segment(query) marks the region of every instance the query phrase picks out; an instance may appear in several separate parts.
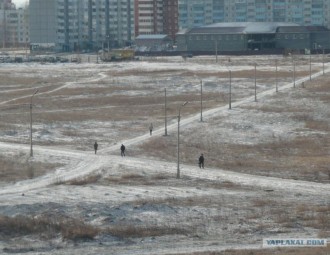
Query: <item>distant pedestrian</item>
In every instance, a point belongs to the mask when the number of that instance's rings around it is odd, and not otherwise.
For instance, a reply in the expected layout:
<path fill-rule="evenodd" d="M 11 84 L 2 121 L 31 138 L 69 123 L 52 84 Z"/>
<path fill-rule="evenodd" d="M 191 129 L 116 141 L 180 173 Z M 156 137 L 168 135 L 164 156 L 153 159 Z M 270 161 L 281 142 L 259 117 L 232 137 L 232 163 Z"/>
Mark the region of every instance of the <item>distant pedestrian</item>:
<path fill-rule="evenodd" d="M 153 124 L 151 123 L 149 127 L 150 135 L 151 137 L 153 129 Z"/>
<path fill-rule="evenodd" d="M 121 152 L 121 155 L 122 157 L 125 156 L 125 146 L 122 144 L 120 148 Z"/>
<path fill-rule="evenodd" d="M 94 145 L 95 155 L 97 153 L 98 147 L 97 141 L 95 141 Z"/>
<path fill-rule="evenodd" d="M 199 167 L 204 169 L 204 157 L 202 153 L 199 158 Z"/>

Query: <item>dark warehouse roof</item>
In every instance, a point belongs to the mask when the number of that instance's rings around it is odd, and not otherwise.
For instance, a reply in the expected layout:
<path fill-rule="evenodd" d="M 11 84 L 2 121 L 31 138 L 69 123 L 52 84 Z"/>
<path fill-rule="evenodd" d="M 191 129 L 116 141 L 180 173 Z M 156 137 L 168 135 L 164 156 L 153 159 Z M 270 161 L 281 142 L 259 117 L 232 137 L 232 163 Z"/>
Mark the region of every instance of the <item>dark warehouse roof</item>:
<path fill-rule="evenodd" d="M 316 31 L 327 31 L 327 29 L 323 27 L 319 27 L 315 26 L 311 27 L 302 26 L 298 24 L 294 23 L 284 22 L 231 22 L 229 23 L 216 23 L 209 25 L 197 27 L 180 31 L 178 34 L 202 34 L 206 33 L 223 34 L 268 34 L 266 33 L 272 34 L 277 32 L 281 32 L 283 33 L 287 32 L 294 33 L 299 33 L 310 32 L 311 30 Z"/>

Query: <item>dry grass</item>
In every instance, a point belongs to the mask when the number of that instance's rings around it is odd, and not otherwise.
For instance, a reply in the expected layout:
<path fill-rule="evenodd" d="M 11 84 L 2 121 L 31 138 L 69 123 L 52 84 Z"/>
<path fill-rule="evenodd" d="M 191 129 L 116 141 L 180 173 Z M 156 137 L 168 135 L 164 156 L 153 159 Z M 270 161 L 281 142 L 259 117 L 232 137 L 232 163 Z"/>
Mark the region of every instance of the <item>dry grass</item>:
<path fill-rule="evenodd" d="M 246 210 L 245 219 L 249 224 L 251 226 L 255 227 L 257 231 L 261 231 L 266 234 L 268 230 L 273 230 L 275 224 L 278 229 L 277 233 L 288 233 L 306 228 L 314 229 L 320 238 L 330 238 L 330 206 L 326 205 L 322 206 L 309 204 L 303 204 L 299 202 L 294 203 L 276 200 L 271 200 L 262 197 L 260 198 L 251 200 L 249 205 L 245 207 L 240 207 L 242 211 Z"/>
<path fill-rule="evenodd" d="M 193 207 L 198 206 L 196 207 L 213 208 L 221 208 L 222 205 L 223 207 L 223 201 L 216 196 L 191 196 L 186 198 L 178 197 L 160 198 L 135 200 L 133 203 L 136 206 L 144 206 L 149 204 L 154 205 L 166 205 L 172 207 L 180 206 L 181 207 Z"/>
<path fill-rule="evenodd" d="M 301 216 L 304 221 L 303 222 L 305 226 L 311 227 L 317 229 L 318 229 L 324 233 L 328 232 L 330 229 L 330 206 L 323 206 L 311 207 L 307 205 L 306 204 L 304 210 L 300 209 L 297 214 Z"/>
<path fill-rule="evenodd" d="M 121 238 L 134 238 L 139 237 L 137 238 L 148 237 L 152 237 L 168 235 L 184 235 L 188 234 L 188 231 L 184 229 L 179 227 L 163 226 L 141 226 L 125 225 L 121 225 L 119 226 L 112 226 L 106 229 L 104 232 Z"/>
<path fill-rule="evenodd" d="M 83 222 L 81 222 L 76 220 L 69 222 L 65 222 L 65 226 L 62 226 L 62 223 L 61 226 L 61 232 L 63 239 L 72 240 L 91 240 L 95 238 L 99 233 L 100 235 L 101 230 L 91 225 L 88 225 Z"/>
<path fill-rule="evenodd" d="M 174 182 L 176 182 L 176 178 L 167 174 L 152 174 L 144 175 L 133 173 L 128 173 L 120 176 L 111 176 L 103 178 L 104 179 L 100 182 L 104 185 L 122 185 L 139 186 L 143 185 L 147 186 L 154 185 L 169 186 L 173 185 Z"/>
<path fill-rule="evenodd" d="M 277 140 L 273 142 L 253 145 L 222 144 L 221 141 L 214 140 L 210 141 L 202 138 L 200 140 L 196 139 L 190 139 L 189 144 L 182 145 L 182 162 L 188 163 L 192 165 L 197 165 L 196 158 L 201 152 L 207 152 L 206 167 L 213 167 L 262 175 L 269 176 L 285 176 L 288 178 L 294 178 L 312 181 L 329 182 L 330 164 L 330 159 L 327 148 L 330 141 L 330 136 L 320 134 L 315 137 L 298 137 L 292 140 Z M 152 139 L 139 147 L 146 153 L 153 157 L 158 157 L 164 160 L 175 161 L 176 155 L 176 141 L 174 135 L 173 137 Z"/>
<path fill-rule="evenodd" d="M 142 225 L 127 224 L 110 226 L 105 228 L 91 226 L 83 221 L 64 217 L 0 217 L 0 237 L 21 237 L 25 235 L 39 235 L 48 240 L 59 235 L 68 240 L 92 239 L 100 234 L 116 236 L 122 238 L 136 238 L 169 235 L 188 235 L 195 231 L 194 224 L 201 224 L 206 230 L 213 224 L 220 224 L 215 226 L 231 225 L 236 235 L 246 236 L 252 233 L 258 235 L 273 230 L 275 223 L 279 228 L 278 233 L 297 231 L 296 223 L 319 233 L 319 237 L 329 237 L 329 209 L 325 207 L 311 206 L 277 203 L 265 197 L 250 200 L 243 195 L 242 200 L 225 195 L 227 199 L 221 196 L 189 196 L 185 198 L 150 199 L 138 200 L 132 205 L 137 207 L 150 204 L 168 205 L 175 208 L 180 216 L 180 208 L 196 210 L 196 214 L 182 224 L 162 226 L 152 225 L 147 222 Z M 85 131 L 79 125 L 91 121 L 109 121 L 116 122 L 102 138 L 109 139 L 108 135 L 116 131 L 116 137 L 126 138 L 126 132 L 133 136 L 147 131 L 148 123 L 151 118 L 158 129 L 163 123 L 163 95 L 151 81 L 144 85 L 127 84 L 120 79 L 124 75 L 150 76 L 150 80 L 168 77 L 176 78 L 181 77 L 217 78 L 228 79 L 228 73 L 220 72 L 213 73 L 205 71 L 188 72 L 180 70 L 142 73 L 138 70 L 128 72 L 119 72 L 115 74 L 117 81 L 104 80 L 77 85 L 81 87 L 65 88 L 49 95 L 45 94 L 35 98 L 36 105 L 35 120 L 38 124 L 53 123 L 62 135 L 73 138 L 77 146 L 87 141 L 83 139 L 94 136 L 96 132 Z M 197 166 L 196 157 L 202 150 L 207 152 L 206 167 L 217 167 L 268 175 L 290 176 L 285 170 L 290 169 L 293 173 L 291 177 L 312 180 L 316 179 L 320 181 L 330 180 L 329 159 L 326 149 L 330 141 L 326 136 L 306 137 L 298 137 L 290 141 L 282 140 L 253 145 L 224 144 L 213 137 L 205 140 L 193 138 L 185 144 L 187 136 L 195 137 L 194 130 L 187 131 L 182 129 L 182 162 Z M 234 189 L 236 193 L 245 189 L 229 182 L 194 180 L 177 180 L 173 177 L 159 174 L 146 176 L 141 174 L 131 173 L 104 179 L 97 175 L 93 175 L 65 183 L 71 185 L 103 184 L 108 185 L 150 185 L 178 187 L 192 187 L 204 189 Z M 290 113 L 294 121 L 305 123 L 305 127 L 313 131 L 329 132 L 329 124 L 326 118 L 322 120 L 314 117 L 314 111 L 307 106 L 289 106 L 284 112 L 279 105 L 265 105 L 249 108 L 270 113 Z M 183 91 L 179 90 L 168 91 L 168 115 L 171 121 L 175 119 L 179 105 L 184 101 L 191 102 L 182 111 L 185 116 L 199 111 L 200 104 L 198 90 L 190 91 L 189 87 Z M 154 138 L 140 148 L 144 151 L 140 154 L 161 158 L 163 160 L 176 161 L 176 136 L 171 133 L 168 137 Z M 287 249 L 285 250 L 263 250 L 233 251 L 213 253 L 192 253 L 205 255 L 212 254 L 245 255 L 290 254 L 326 254 L 323 249 Z M 28 108 L 19 108 L 12 106 L 5 110 L 8 114 L 8 124 L 0 126 L 0 130 L 10 130 L 18 123 L 25 123 L 28 119 Z M 215 90 L 204 94 L 204 109 L 227 104 L 227 94 Z M 310 99 L 319 99 L 328 104 L 329 100 L 328 90 L 326 86 L 313 87 L 314 83 L 306 82 L 306 90 Z M 273 71 L 258 71 L 258 82 L 263 86 L 275 83 Z M 248 80 L 248 85 L 255 74 L 252 70 L 232 72 L 233 78 Z M 32 82 L 27 82 L 31 85 L 30 90 L 11 93 L 7 94 L 12 98 L 32 91 Z M 291 73 L 283 70 L 278 75 L 291 82 Z M 241 87 L 234 100 L 247 96 L 245 88 Z M 60 85 L 56 77 L 53 87 L 47 83 L 42 92 Z M 199 208 L 204 211 L 220 212 L 210 215 L 199 215 Z M 77 125 L 77 129 L 67 129 L 62 126 L 72 122 L 72 126 Z M 124 96 L 125 91 L 137 94 L 137 96 Z M 277 97 L 285 97 L 287 93 L 281 92 Z M 243 227 L 239 229 L 238 221 L 243 221 Z M 16 102 L 26 103 L 29 99 L 23 99 Z M 227 227 L 225 234 L 232 235 Z M 133 147 L 132 154 L 139 154 Z M 18 109 L 22 111 L 20 115 L 16 115 Z M 296 75 L 309 75 L 302 72 Z M 104 87 L 92 87 L 96 84 Z M 296 98 L 307 95 L 299 94 Z M 21 116 L 27 118 L 23 122 Z M 15 166 L 9 165 L 8 170 Z"/>
<path fill-rule="evenodd" d="M 92 174 L 94 175 L 84 176 L 84 177 L 72 180 L 69 181 L 62 184 L 72 185 L 81 186 L 90 184 L 94 184 L 98 182 L 102 177 L 102 175 L 100 174 Z M 58 183 L 56 184 L 60 184 L 62 183 Z"/>
<path fill-rule="evenodd" d="M 246 145 L 225 143 L 209 137 L 202 137 L 199 139 L 193 139 L 190 137 L 195 137 L 195 130 L 190 130 L 187 133 L 183 128 L 182 135 L 181 158 L 182 162 L 196 165 L 196 158 L 202 152 L 206 152 L 206 167 L 213 167 L 268 176 L 273 176 L 322 182 L 326 183 L 330 181 L 330 163 L 329 150 L 330 138 L 328 134 L 330 130 L 330 124 L 327 111 L 322 111 L 317 107 L 313 108 L 308 104 L 304 104 L 302 98 L 320 103 L 320 99 L 325 104 L 322 109 L 326 109 L 329 105 L 329 84 L 328 75 L 311 82 L 306 82 L 305 89 L 298 89 L 288 97 L 288 93 L 280 92 L 273 97 L 281 97 L 281 103 L 278 103 L 278 99 L 271 100 L 269 104 L 265 103 L 248 106 L 244 106 L 245 109 L 257 110 L 272 113 L 280 113 L 285 116 L 286 115 L 297 123 L 304 126 L 303 130 L 292 130 L 292 132 L 306 132 L 306 135 L 298 136 L 290 140 L 273 136 L 273 141 L 262 142 L 254 145 Z M 146 143 L 139 146 L 140 152 L 135 155 L 144 154 L 170 161 L 174 161 L 176 157 L 176 142 L 175 135 L 171 137 L 152 139 Z M 239 73 L 235 73 L 232 77 L 238 77 Z M 248 71 L 245 71 L 245 78 L 247 75 Z M 192 108 L 197 112 L 198 108 Z M 258 134 L 256 130 L 256 139 Z"/>
<path fill-rule="evenodd" d="M 94 121 L 119 123 L 113 127 L 123 139 L 131 137 L 127 134 L 141 134 L 147 130 L 145 123 L 151 118 L 156 127 L 161 126 L 164 119 L 163 92 L 155 83 L 163 81 L 163 77 L 189 77 L 188 83 L 196 83 L 192 77 L 207 78 L 211 77 L 224 79 L 228 79 L 228 72 L 213 72 L 198 70 L 193 72 L 184 70 L 170 69 L 149 72 L 145 71 L 141 72 L 138 68 L 122 72 L 103 69 L 111 78 L 91 81 L 84 81 L 80 83 L 79 80 L 92 77 L 90 73 L 81 74 L 80 68 L 74 69 L 63 78 L 63 70 L 54 70 L 52 77 L 45 78 L 42 73 L 35 73 L 34 83 L 38 84 L 40 92 L 48 91 L 68 81 L 78 80 L 77 84 L 71 87 L 65 87 L 50 94 L 37 95 L 34 100 L 36 105 L 35 114 L 35 122 L 40 124 L 51 123 L 57 126 L 63 136 L 74 139 L 74 143 L 77 147 L 86 142 L 83 140 L 94 134 L 81 131 L 70 130 L 62 126 L 68 123 L 77 124 L 90 121 Z M 200 107 L 200 97 L 198 89 L 188 87 L 183 90 L 172 86 L 168 91 L 167 96 L 168 107 L 167 112 L 169 121 L 176 119 L 178 107 L 183 101 L 190 101 L 189 105 L 183 109 L 183 114 L 188 115 L 198 112 Z M 211 91 L 205 90 L 203 96 L 203 101 L 204 110 L 227 104 L 227 93 L 216 89 Z M 242 64 L 251 65 L 251 70 L 237 71 L 232 72 L 233 78 L 250 80 L 254 75 L 253 61 L 245 59 L 238 61 L 234 58 L 230 59 L 226 57 L 223 61 L 228 61 L 233 66 Z M 14 109 L 10 110 L 13 114 L 5 115 L 9 125 L 28 123 L 28 108 L 18 111 Z M 274 72 L 258 70 L 258 78 L 260 83 L 274 83 Z M 23 87 L 24 78 L 14 77 L 6 77 L 6 81 Z M 10 98 L 21 96 L 25 94 L 31 95 L 32 87 L 27 91 L 17 91 L 13 90 L 10 94 Z M 135 83 L 125 76 L 137 75 L 137 79 L 148 76 L 151 80 L 145 80 L 140 83 Z M 279 70 L 278 75 L 284 78 L 290 78 L 291 74 L 288 70 Z M 235 100 L 246 96 L 246 89 L 241 90 L 235 96 Z M 29 97 L 16 101 L 22 104 L 28 103 Z M 54 140 L 53 145 L 62 145 L 66 142 Z M 133 123 L 123 128 L 122 121 Z M 35 141 L 40 144 L 49 144 L 49 141 Z M 306 72 L 297 73 L 297 77 L 306 75 Z M 291 63 L 287 59 L 283 59 L 283 64 Z M 171 159 L 172 155 L 168 158 L 164 152 L 164 159 Z M 267 60 L 264 60 L 266 64 L 274 65 Z M 131 92 L 135 95 L 133 96 L 126 95 Z M 214 162 L 212 166 L 220 166 Z M 161 146 L 153 144 L 163 150 Z M 311 122 L 308 126 L 314 126 Z M 59 81 L 64 78 L 63 83 Z M 204 64 L 205 60 L 200 61 Z M 213 63 L 213 60 L 207 62 Z"/>
<path fill-rule="evenodd" d="M 55 238 L 59 233 L 64 240 L 71 240 L 75 241 L 82 240 L 91 240 L 100 234 L 117 236 L 121 238 L 150 237 L 169 235 L 184 235 L 188 234 L 188 231 L 182 228 L 171 226 L 145 226 L 123 225 L 116 225 L 105 228 L 104 229 L 87 224 L 81 220 L 71 218 L 59 217 L 48 215 L 43 215 L 36 217 L 32 217 L 18 216 L 14 217 L 0 216 L 0 237 L 6 238 L 13 238 L 33 235 L 37 235 L 46 240 Z"/>
<path fill-rule="evenodd" d="M 330 246 L 326 247 L 314 248 L 304 248 L 306 247 L 298 248 L 284 248 L 266 249 L 252 250 L 254 249 L 238 250 L 228 250 L 220 252 L 205 252 L 183 253 L 178 253 L 178 255 L 329 255 L 330 250 Z"/>
<path fill-rule="evenodd" d="M 184 182 L 177 179 L 174 175 L 164 174 L 162 173 L 145 175 L 133 173 L 129 173 L 118 176 L 112 176 L 106 177 L 99 181 L 102 185 L 122 185 L 139 186 L 143 185 L 148 186 L 152 185 L 157 186 L 174 187 L 192 187 L 201 188 L 216 189 L 239 190 L 245 190 L 249 188 L 229 181 L 211 181 L 200 179 L 190 178 L 186 177 Z M 160 204 L 166 201 L 159 201 Z M 141 203 L 147 203 L 148 201 L 144 201 Z M 155 203 L 154 199 L 153 201 L 149 201 Z"/>
<path fill-rule="evenodd" d="M 256 207 L 264 207 L 268 205 L 268 206 L 273 204 L 275 202 L 270 200 L 257 199 L 253 199 L 252 202 L 253 206 Z"/>
<path fill-rule="evenodd" d="M 15 217 L 0 216 L 0 235 L 4 238 L 8 238 L 19 237 L 36 234 L 45 239 L 50 239 L 55 237 L 59 234 L 61 234 L 62 238 L 68 240 L 82 240 L 93 239 L 101 232 L 97 228 L 87 224 L 80 220 L 61 217 L 57 217 L 53 215 L 42 215 L 38 217 L 15 216 Z"/>
<path fill-rule="evenodd" d="M 311 119 L 310 120 L 306 120 L 306 125 L 305 123 L 306 128 L 313 130 L 316 130 L 330 132 L 330 124 L 328 122 L 319 120 Z M 329 100 L 330 102 L 330 97 Z"/>
<path fill-rule="evenodd" d="M 105 178 L 104 179 L 102 183 L 106 185 L 110 184 L 113 185 L 134 185 L 132 186 L 139 185 L 153 185 L 156 183 L 152 180 L 154 179 L 150 176 L 145 176 L 137 174 L 132 173 L 130 174 L 125 174 L 121 176 L 117 177 L 118 176 L 114 177 L 113 176 Z"/>
<path fill-rule="evenodd" d="M 60 164 L 55 164 L 36 162 L 30 162 L 25 159 L 26 155 L 19 154 L 21 155 L 17 155 L 18 159 L 13 159 L 2 156 L 0 156 L 0 181 L 11 182 L 18 181 L 22 180 L 35 178 L 43 175 L 54 170 L 56 168 L 60 166 Z"/>

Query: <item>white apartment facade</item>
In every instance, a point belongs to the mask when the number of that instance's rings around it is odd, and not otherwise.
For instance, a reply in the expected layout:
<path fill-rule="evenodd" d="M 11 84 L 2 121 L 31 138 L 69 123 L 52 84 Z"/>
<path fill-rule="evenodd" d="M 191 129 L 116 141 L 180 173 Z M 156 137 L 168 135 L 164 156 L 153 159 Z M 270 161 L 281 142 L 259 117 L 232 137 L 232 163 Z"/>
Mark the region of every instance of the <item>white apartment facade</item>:
<path fill-rule="evenodd" d="M 134 0 L 39 0 L 30 0 L 30 37 L 31 45 L 36 48 L 44 47 L 53 48 L 59 51 L 72 51 L 88 49 L 93 50 L 101 49 L 107 45 L 114 47 L 120 47 L 128 45 L 134 37 Z"/>
<path fill-rule="evenodd" d="M 134 12 L 135 18 L 135 36 L 144 35 L 151 35 L 164 34 L 170 36 L 173 40 L 178 30 L 178 0 L 135 0 L 135 8 Z"/>
<path fill-rule="evenodd" d="M 28 13 L 27 9 L 19 8 L 21 9 L 16 9 L 14 4 L 7 0 L 6 2 L 0 2 L 0 40 L 2 48 L 11 47 L 18 47 L 27 46 L 29 39 Z"/>
<path fill-rule="evenodd" d="M 293 22 L 298 24 L 307 26 L 318 25 L 330 28 L 330 0 L 179 0 L 179 28 L 181 29 L 195 27 L 221 22 Z"/>
<path fill-rule="evenodd" d="M 163 34 L 163 0 L 135 0 L 135 35 L 158 34 Z"/>

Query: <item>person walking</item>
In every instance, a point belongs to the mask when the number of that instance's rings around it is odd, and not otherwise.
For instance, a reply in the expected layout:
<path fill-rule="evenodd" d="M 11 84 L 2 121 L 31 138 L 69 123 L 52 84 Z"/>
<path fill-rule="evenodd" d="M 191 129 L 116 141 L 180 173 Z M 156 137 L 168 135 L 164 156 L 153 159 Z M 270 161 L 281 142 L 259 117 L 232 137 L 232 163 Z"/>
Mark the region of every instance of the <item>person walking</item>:
<path fill-rule="evenodd" d="M 125 146 L 122 144 L 120 148 L 121 152 L 121 155 L 122 157 L 125 156 Z"/>
<path fill-rule="evenodd" d="M 151 123 L 149 127 L 150 135 L 151 137 L 153 129 L 153 124 Z"/>
<path fill-rule="evenodd" d="M 202 153 L 199 158 L 199 167 L 204 169 L 204 157 Z"/>
<path fill-rule="evenodd" d="M 94 145 L 95 155 L 97 153 L 98 147 L 97 141 L 95 141 Z"/>

